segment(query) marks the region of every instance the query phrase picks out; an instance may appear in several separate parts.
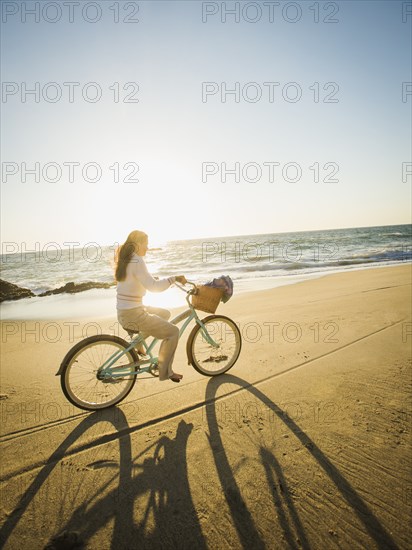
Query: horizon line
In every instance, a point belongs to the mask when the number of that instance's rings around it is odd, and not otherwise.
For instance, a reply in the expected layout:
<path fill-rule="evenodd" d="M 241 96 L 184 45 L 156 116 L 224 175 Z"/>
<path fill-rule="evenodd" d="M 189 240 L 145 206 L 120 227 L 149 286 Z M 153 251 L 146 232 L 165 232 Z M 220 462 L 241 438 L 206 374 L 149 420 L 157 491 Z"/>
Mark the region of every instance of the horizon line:
<path fill-rule="evenodd" d="M 372 229 L 382 227 L 395 227 L 412 226 L 412 222 L 409 223 L 366 226 L 339 227 L 323 229 L 300 230 L 296 231 L 281 231 L 270 233 L 266 232 L 262 233 L 248 233 L 231 235 L 213 236 L 205 236 L 186 239 L 173 239 L 164 241 L 164 244 L 182 242 L 198 241 L 203 239 L 207 240 L 227 238 L 233 239 L 232 238 L 252 236 L 273 235 L 322 232 L 355 229 Z M 78 250 L 82 249 L 87 245 L 93 246 L 92 245 L 96 244 L 101 248 L 113 247 L 116 245 L 120 245 L 121 243 L 100 244 L 95 241 L 91 241 L 76 247 L 65 248 L 64 250 Z M 3 246 L 7 244 L 20 244 L 15 241 L 1 241 L 1 251 L 3 251 Z M 8 255 L 20 254 L 24 253 L 21 251 L 16 252 L 11 252 L 1 253 L 0 257 Z M 26 250 L 25 254 L 40 252 L 40 250 Z M 149 251 L 160 248 L 157 246 L 149 248 Z M 56 241 L 50 241 L 46 244 L 54 243 L 58 245 L 60 244 Z M 41 242 L 35 240 L 34 245 L 41 244 Z M 71 244 L 73 241 L 64 241 Z M 24 240 L 20 243 L 23 244 Z"/>

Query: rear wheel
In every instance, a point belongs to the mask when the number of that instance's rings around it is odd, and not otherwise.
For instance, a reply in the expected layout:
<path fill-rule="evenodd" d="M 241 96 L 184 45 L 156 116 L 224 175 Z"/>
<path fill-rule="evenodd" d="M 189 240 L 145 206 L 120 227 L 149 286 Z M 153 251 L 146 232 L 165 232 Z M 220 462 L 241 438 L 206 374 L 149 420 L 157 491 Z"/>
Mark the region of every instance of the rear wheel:
<path fill-rule="evenodd" d="M 132 374 L 121 378 L 98 379 L 98 372 L 101 366 L 116 352 L 125 350 L 130 346 L 126 341 L 116 336 L 106 335 L 97 335 L 85 339 L 72 348 L 65 357 L 62 364 L 61 384 L 64 395 L 71 403 L 80 408 L 88 410 L 96 410 L 110 407 L 122 401 L 131 391 L 137 378 Z M 136 352 L 133 348 L 120 356 L 112 366 L 113 369 L 125 367 L 139 360 Z"/>
<path fill-rule="evenodd" d="M 236 362 L 240 354 L 242 342 L 239 329 L 235 322 L 228 317 L 216 315 L 211 315 L 202 320 L 210 337 L 219 345 L 215 347 L 208 343 L 203 330 L 200 326 L 196 324 L 188 338 L 187 345 L 188 362 L 200 373 L 207 376 L 213 376 L 221 374 L 228 371 Z"/>

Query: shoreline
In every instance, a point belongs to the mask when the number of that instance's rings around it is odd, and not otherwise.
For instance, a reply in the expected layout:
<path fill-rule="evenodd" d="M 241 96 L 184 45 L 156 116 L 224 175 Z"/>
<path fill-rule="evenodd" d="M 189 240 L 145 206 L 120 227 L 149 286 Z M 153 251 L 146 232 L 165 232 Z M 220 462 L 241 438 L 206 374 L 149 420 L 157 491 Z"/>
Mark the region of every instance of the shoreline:
<path fill-rule="evenodd" d="M 84 319 L 116 316 L 116 287 L 108 289 L 93 289 L 74 294 L 64 293 L 44 297 L 36 296 L 19 300 L 4 301 L 0 305 L 0 321 L 72 319 Z M 338 269 L 332 269 L 309 273 L 295 274 L 280 276 L 272 276 L 234 280 L 235 290 L 234 296 L 242 295 L 296 284 L 337 274 L 368 270 L 400 267 L 404 265 L 412 265 L 410 261 L 404 261 L 386 264 L 376 265 L 357 267 L 356 265 Z M 146 305 L 171 309 L 178 309 L 185 306 L 184 297 L 181 291 L 173 287 L 164 293 L 147 293 L 144 299 Z M 61 309 L 65 310 L 64 316 L 61 313 Z M 91 314 L 92 309 L 95 313 Z"/>

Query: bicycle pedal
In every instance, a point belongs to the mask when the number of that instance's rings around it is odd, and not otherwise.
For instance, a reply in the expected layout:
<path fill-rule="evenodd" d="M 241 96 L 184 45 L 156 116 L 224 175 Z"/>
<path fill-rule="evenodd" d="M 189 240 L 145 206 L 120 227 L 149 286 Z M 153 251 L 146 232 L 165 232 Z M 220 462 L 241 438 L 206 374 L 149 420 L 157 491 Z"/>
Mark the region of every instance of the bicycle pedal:
<path fill-rule="evenodd" d="M 159 369 L 158 364 L 154 364 L 156 365 L 151 365 L 149 368 L 149 372 L 152 376 L 157 377 L 159 376 Z"/>

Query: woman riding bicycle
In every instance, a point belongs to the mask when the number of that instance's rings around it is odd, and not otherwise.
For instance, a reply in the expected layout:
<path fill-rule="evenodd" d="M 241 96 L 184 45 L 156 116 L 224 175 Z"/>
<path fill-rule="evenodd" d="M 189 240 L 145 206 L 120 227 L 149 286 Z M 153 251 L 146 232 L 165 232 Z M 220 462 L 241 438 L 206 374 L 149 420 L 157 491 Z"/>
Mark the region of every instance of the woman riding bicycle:
<path fill-rule="evenodd" d="M 186 279 L 183 275 L 173 276 L 158 280 L 153 278 L 149 273 L 143 258 L 146 254 L 148 247 L 148 236 L 143 232 L 135 230 L 130 233 L 125 243 L 118 248 L 116 256 L 116 265 L 115 276 L 117 283 L 117 317 L 120 324 L 125 330 L 139 331 L 143 338 L 150 335 L 162 340 L 159 352 L 159 381 L 170 379 L 174 382 L 180 382 L 183 376 L 172 371 L 172 364 L 179 337 L 179 330 L 177 326 L 167 322 L 171 314 L 167 309 L 143 306 L 142 299 L 147 290 L 154 292 L 161 292 L 167 289 L 177 281 L 182 284 L 186 284 Z"/>

